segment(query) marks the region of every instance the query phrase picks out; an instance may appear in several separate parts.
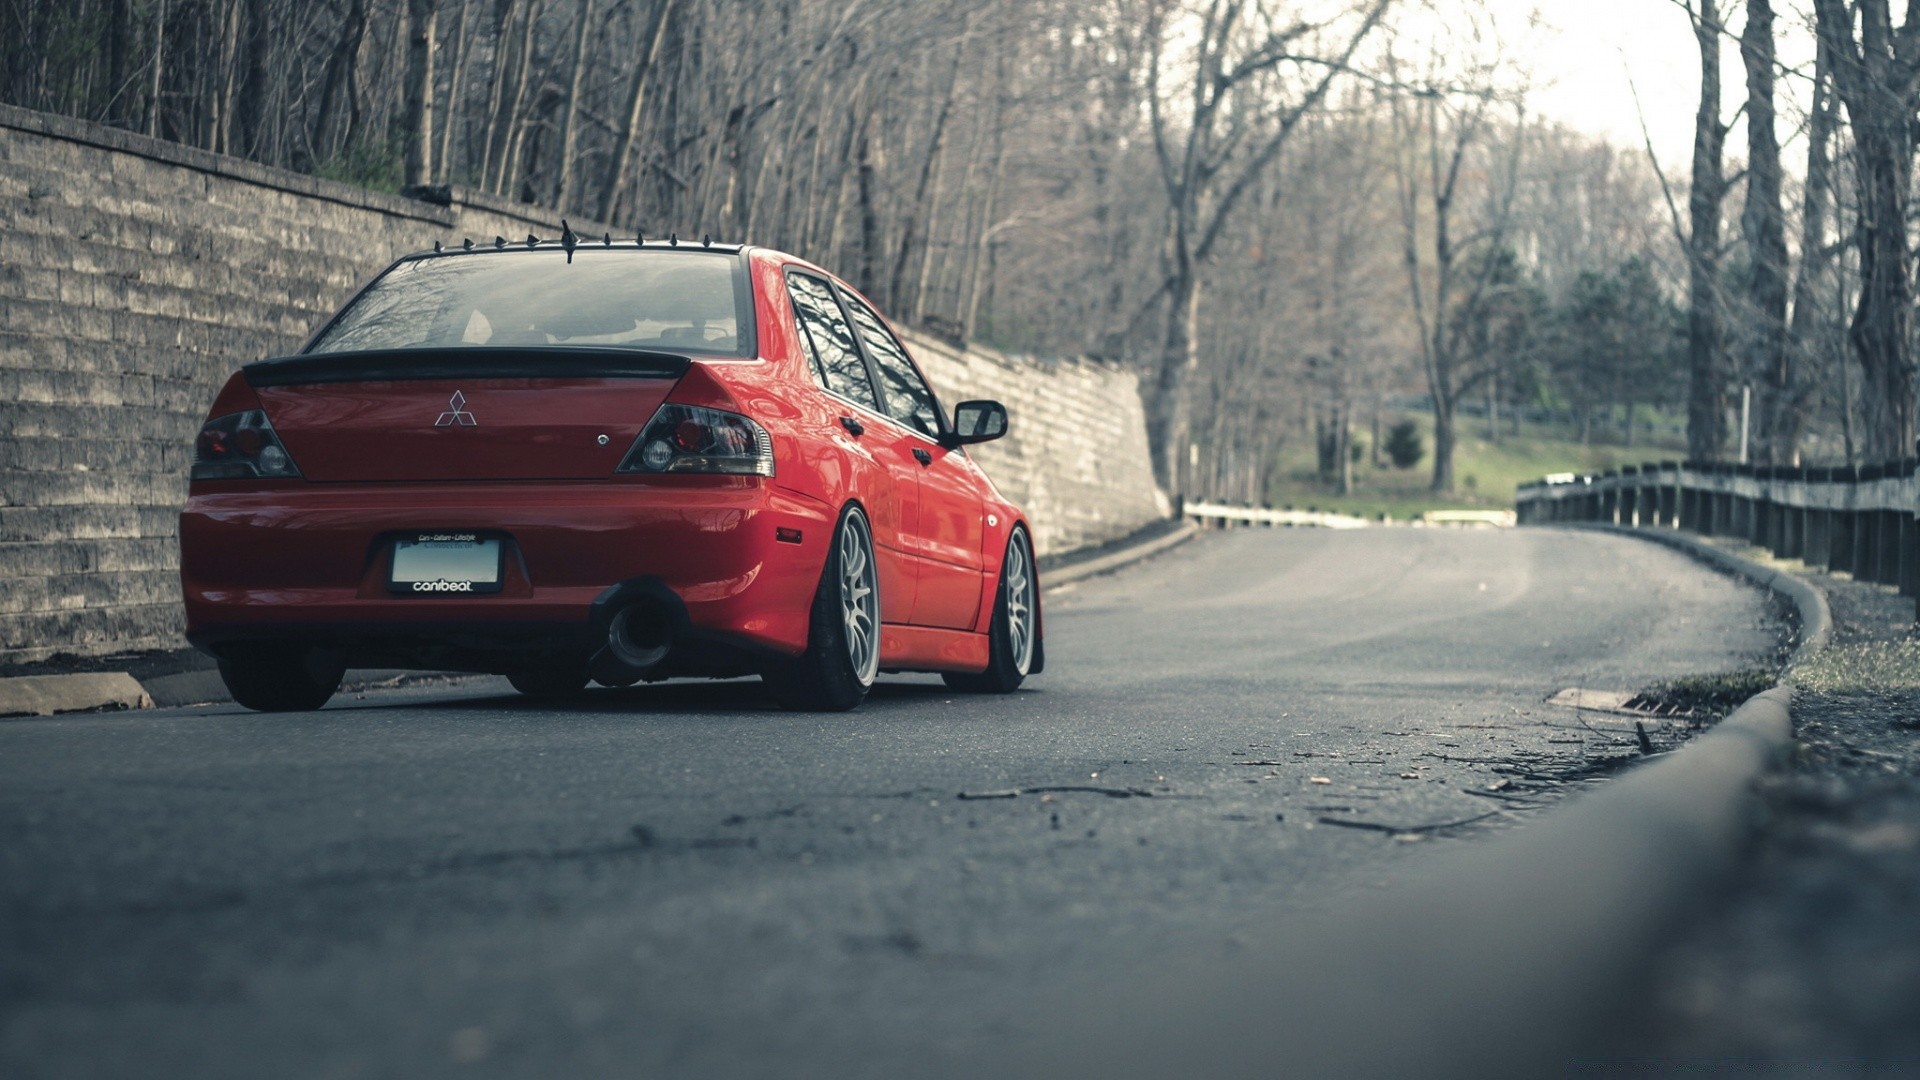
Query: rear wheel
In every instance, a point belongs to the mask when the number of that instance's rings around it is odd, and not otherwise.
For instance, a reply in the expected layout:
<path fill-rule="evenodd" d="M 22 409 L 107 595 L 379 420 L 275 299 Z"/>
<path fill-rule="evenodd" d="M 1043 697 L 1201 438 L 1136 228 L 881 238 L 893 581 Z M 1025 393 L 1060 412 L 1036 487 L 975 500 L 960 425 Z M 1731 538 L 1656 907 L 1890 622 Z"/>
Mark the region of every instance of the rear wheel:
<path fill-rule="evenodd" d="M 1024 530 L 1016 529 L 1010 539 L 1002 570 L 993 619 L 989 631 L 990 661 L 986 671 L 976 674 L 944 673 L 943 680 L 952 688 L 968 692 L 991 693 L 1008 693 L 1018 688 L 1030 672 L 1036 669 L 1036 660 L 1039 650 L 1038 590 L 1031 547 Z"/>
<path fill-rule="evenodd" d="M 257 646 L 235 651 L 219 659 L 218 668 L 223 682 L 234 700 L 247 708 L 264 712 L 309 711 L 319 709 L 337 690 L 344 675 L 344 665 L 332 654 L 307 646 Z"/>
<path fill-rule="evenodd" d="M 864 513 L 856 506 L 848 506 L 839 522 L 811 611 L 808 649 L 798 658 L 767 669 L 762 678 L 779 705 L 793 711 L 847 711 L 861 704 L 878 673 L 880 649 L 880 611 L 877 572 L 871 531 Z"/>

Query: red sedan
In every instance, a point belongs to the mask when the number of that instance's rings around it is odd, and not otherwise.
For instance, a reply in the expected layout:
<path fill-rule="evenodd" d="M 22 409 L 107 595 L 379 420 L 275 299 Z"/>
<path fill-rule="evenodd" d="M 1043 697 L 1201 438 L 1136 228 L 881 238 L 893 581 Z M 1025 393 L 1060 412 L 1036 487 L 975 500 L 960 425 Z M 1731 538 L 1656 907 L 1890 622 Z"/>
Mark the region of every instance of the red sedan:
<path fill-rule="evenodd" d="M 758 676 L 787 708 L 845 710 L 860 704 L 879 671 L 937 671 L 956 689 L 1007 693 L 1044 665 L 1037 577 L 1028 525 L 964 450 L 1006 433 L 1007 412 L 997 401 L 962 401 L 949 419 L 897 335 L 866 299 L 824 270 L 775 250 L 640 240 L 579 242 L 565 238 L 405 256 L 356 296 L 297 355 L 247 364 L 225 383 L 200 434 L 180 535 L 188 640 L 214 657 L 235 700 L 259 710 L 317 709 L 337 689 L 345 667 L 412 667 L 505 674 L 522 693 L 552 695 L 676 676 Z"/>

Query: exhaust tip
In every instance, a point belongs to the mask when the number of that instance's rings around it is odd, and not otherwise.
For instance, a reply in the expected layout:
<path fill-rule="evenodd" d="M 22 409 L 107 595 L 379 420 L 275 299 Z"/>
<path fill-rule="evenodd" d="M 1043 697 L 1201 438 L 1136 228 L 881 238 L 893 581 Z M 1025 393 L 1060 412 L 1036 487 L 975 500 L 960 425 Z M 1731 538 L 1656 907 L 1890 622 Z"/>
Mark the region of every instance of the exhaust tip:
<path fill-rule="evenodd" d="M 658 604 L 642 600 L 619 610 L 609 624 L 607 645 L 603 653 L 631 672 L 642 674 L 657 666 L 666 658 L 672 647 L 672 622 Z"/>

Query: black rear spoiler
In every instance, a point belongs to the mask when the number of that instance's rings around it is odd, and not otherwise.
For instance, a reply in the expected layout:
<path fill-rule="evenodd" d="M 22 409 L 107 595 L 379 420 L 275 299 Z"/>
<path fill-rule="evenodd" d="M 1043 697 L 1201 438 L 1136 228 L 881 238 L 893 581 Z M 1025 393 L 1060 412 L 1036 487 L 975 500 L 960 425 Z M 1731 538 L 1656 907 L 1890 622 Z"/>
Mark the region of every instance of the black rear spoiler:
<path fill-rule="evenodd" d="M 247 383 L 256 388 L 320 383 L 500 378 L 680 378 L 693 363 L 690 356 L 636 349 L 600 347 L 536 346 L 532 347 L 479 347 L 423 348 L 306 354 L 262 360 L 242 366 Z"/>

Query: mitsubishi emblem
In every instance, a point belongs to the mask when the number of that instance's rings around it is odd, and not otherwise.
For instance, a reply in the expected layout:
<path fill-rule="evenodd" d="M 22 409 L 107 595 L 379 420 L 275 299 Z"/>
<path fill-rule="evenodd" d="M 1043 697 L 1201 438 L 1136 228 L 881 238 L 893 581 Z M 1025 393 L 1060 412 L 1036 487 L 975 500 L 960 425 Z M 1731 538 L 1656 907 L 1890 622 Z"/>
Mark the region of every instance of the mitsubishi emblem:
<path fill-rule="evenodd" d="M 434 427 L 463 426 L 477 426 L 477 421 L 472 412 L 465 410 L 465 399 L 462 392 L 455 391 L 449 401 L 449 410 L 440 414 L 434 423 Z"/>

